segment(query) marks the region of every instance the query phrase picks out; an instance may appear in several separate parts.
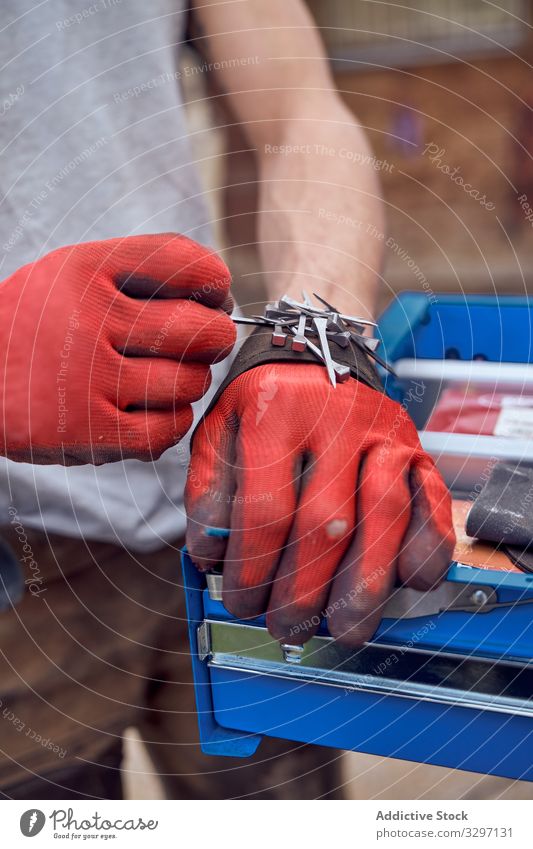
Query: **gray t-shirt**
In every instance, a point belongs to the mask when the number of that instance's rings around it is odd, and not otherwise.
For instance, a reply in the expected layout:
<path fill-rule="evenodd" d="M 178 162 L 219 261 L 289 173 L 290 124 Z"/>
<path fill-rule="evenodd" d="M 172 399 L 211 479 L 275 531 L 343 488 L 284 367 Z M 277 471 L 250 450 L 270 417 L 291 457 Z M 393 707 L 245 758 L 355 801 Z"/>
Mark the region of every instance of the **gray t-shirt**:
<path fill-rule="evenodd" d="M 186 19 L 184 0 L 73 0 L 5 0 L 2 4 L 0 99 L 0 279 L 58 246 L 124 235 L 168 231 L 180 232 L 209 245 L 211 230 L 186 125 L 180 86 L 179 55 Z M 13 505 L 23 525 L 69 535 L 119 542 L 135 549 L 154 549 L 179 537 L 184 531 L 183 491 L 189 448 L 184 442 L 153 463 L 130 461 L 99 467 L 36 466 L 0 460 L 0 525 L 9 523 L 8 505 Z"/>

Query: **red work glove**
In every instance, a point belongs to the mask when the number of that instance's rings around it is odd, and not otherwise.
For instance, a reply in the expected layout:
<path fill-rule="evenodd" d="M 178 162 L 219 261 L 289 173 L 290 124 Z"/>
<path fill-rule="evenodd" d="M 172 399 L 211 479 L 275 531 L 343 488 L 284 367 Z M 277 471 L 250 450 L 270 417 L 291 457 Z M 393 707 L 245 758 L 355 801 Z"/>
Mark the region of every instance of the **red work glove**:
<path fill-rule="evenodd" d="M 324 614 L 331 634 L 348 645 L 359 645 L 371 637 L 378 626 L 386 599 L 397 581 L 417 589 L 428 589 L 439 583 L 447 571 L 454 544 L 449 494 L 431 458 L 422 450 L 415 427 L 401 407 L 383 394 L 352 378 L 332 388 L 321 365 L 280 363 L 261 365 L 239 375 L 225 390 L 195 434 L 186 493 L 188 518 L 187 543 L 192 560 L 203 570 L 224 561 L 223 601 L 227 609 L 238 618 L 249 618 L 266 612 L 268 629 L 276 639 L 300 645 L 314 635 Z M 206 525 L 232 529 L 228 540 L 205 535 Z"/>
<path fill-rule="evenodd" d="M 96 242 L 62 248 L 19 270 L 0 285 L 0 331 L 2 338 L 0 357 L 2 417 L 0 424 L 0 452 L 12 460 L 35 463 L 96 464 L 128 458 L 154 459 L 185 435 L 192 422 L 191 402 L 201 397 L 209 385 L 209 364 L 226 356 L 235 341 L 234 325 L 223 309 L 231 310 L 230 275 L 224 263 L 211 251 L 180 235 L 158 234 Z"/>

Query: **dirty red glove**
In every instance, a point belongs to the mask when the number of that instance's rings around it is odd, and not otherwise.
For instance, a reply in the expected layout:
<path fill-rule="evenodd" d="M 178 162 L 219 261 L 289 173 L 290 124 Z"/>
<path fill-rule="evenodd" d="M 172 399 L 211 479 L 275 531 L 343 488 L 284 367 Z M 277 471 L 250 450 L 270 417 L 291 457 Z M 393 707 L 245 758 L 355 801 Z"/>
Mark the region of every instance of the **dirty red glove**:
<path fill-rule="evenodd" d="M 261 365 L 239 375 L 226 389 L 195 433 L 186 493 L 188 518 L 187 545 L 192 559 L 202 570 L 224 561 L 223 603 L 239 619 L 266 613 L 269 631 L 279 640 L 300 645 L 315 633 L 324 614 L 331 634 L 347 644 L 358 645 L 370 638 L 379 624 L 383 606 L 396 580 L 416 589 L 430 589 L 444 577 L 454 546 L 450 496 L 432 460 L 422 449 L 413 423 L 398 404 L 379 392 L 352 378 L 333 389 L 321 365 L 280 363 Z M 229 540 L 206 536 L 205 526 L 231 528 Z"/>
<path fill-rule="evenodd" d="M 61 248 L 26 266 L 0 284 L 1 385 L 0 453 L 13 460 L 33 463 L 96 464 L 128 458 L 154 459 L 183 436 L 192 423 L 191 402 L 201 397 L 209 385 L 209 364 L 226 356 L 235 340 L 234 325 L 222 308 L 231 310 L 230 275 L 224 263 L 211 251 L 180 235 L 158 234 L 96 242 Z"/>

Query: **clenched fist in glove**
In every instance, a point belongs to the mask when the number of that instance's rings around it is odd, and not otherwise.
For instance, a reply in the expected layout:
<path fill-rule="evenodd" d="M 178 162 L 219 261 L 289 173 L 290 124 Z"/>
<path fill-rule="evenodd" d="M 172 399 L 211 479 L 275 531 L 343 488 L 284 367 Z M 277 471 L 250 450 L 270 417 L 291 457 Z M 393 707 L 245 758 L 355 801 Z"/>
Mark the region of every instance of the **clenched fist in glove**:
<path fill-rule="evenodd" d="M 185 237 L 171 234 L 112 239 L 61 248 L 20 269 L 0 285 L 1 385 L 0 453 L 13 460 L 32 463 L 97 464 L 129 458 L 154 459 L 184 435 L 192 423 L 191 402 L 200 398 L 209 386 L 209 364 L 226 357 L 235 341 L 234 325 L 224 310 L 231 311 L 230 276 L 225 264 L 212 252 Z"/>
<path fill-rule="evenodd" d="M 266 613 L 268 629 L 276 639 L 289 643 L 303 643 L 316 633 L 321 616 L 326 615 L 329 633 L 353 647 L 370 638 L 378 626 L 385 602 L 396 582 L 418 589 L 432 589 L 446 574 L 454 544 L 450 496 L 431 458 L 422 449 L 414 425 L 399 405 L 384 395 L 372 378 L 366 383 L 352 378 L 333 388 L 320 364 L 280 362 L 261 364 L 241 372 L 228 384 L 195 433 L 186 496 L 188 519 L 187 544 L 192 560 L 203 570 L 223 562 L 223 602 L 229 611 L 242 619 Z M 206 535 L 207 526 L 231 529 L 228 540 Z"/>

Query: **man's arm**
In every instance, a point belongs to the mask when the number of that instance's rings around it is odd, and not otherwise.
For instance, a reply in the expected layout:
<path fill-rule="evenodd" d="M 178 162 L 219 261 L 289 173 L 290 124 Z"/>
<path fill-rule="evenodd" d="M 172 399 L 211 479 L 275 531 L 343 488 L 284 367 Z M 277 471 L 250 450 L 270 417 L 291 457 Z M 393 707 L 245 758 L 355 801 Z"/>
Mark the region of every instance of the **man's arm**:
<path fill-rule="evenodd" d="M 217 63 L 217 77 L 257 154 L 260 185 L 259 237 L 262 265 L 269 296 L 274 298 L 286 291 L 299 298 L 302 288 L 316 291 L 344 311 L 367 316 L 373 315 L 382 260 L 383 206 L 373 160 L 365 133 L 336 91 L 317 29 L 303 2 L 295 0 L 233 0 L 211 5 L 195 0 L 195 14 L 200 33 L 199 46 L 210 62 Z"/>

